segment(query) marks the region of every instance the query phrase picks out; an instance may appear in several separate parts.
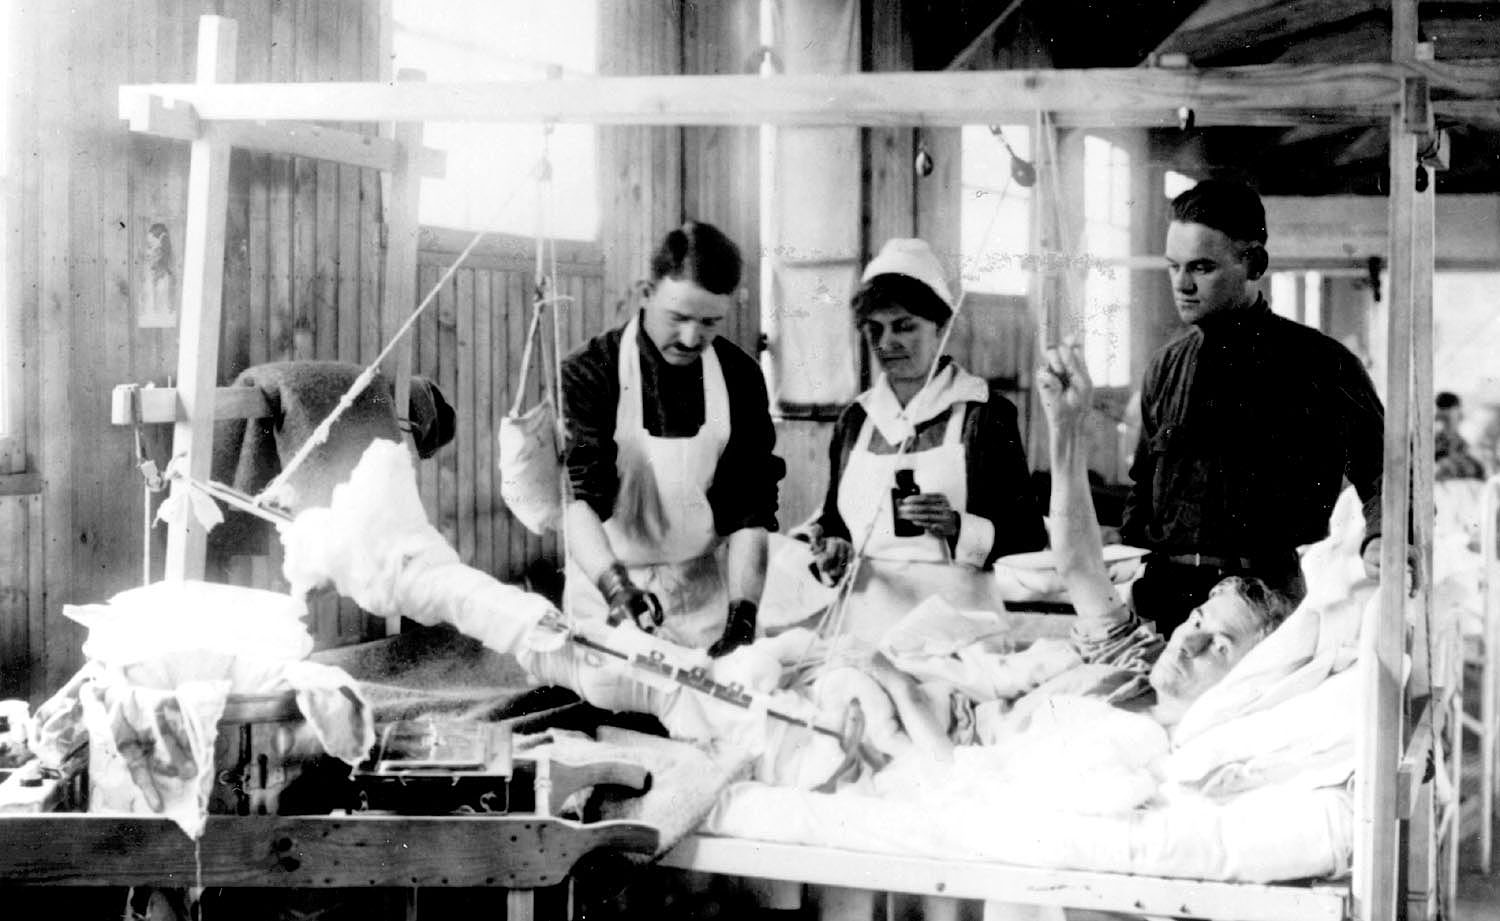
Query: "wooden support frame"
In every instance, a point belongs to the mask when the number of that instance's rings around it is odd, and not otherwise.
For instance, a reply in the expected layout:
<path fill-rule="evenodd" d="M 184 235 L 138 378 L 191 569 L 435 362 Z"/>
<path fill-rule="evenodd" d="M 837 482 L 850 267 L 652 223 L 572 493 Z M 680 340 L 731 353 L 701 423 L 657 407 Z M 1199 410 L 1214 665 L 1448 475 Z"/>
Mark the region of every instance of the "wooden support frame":
<path fill-rule="evenodd" d="M 1054 125 L 1175 125 L 1179 107 L 1192 107 L 1200 124 L 1294 124 L 1325 115 L 1343 120 L 1390 120 L 1392 140 L 1392 297 L 1385 481 L 1383 577 L 1357 811 L 1356 873 L 1353 887 L 1259 886 L 1128 877 L 980 865 L 972 869 L 992 882 L 948 883 L 959 876 L 915 876 L 909 885 L 938 893 L 1179 914 L 1275 918 L 1354 917 L 1382 921 L 1396 915 L 1398 730 L 1402 723 L 1401 659 L 1404 630 L 1407 485 L 1412 468 L 1413 374 L 1423 369 L 1411 350 L 1431 347 L 1431 322 L 1413 310 L 1413 291 L 1431 280 L 1431 252 L 1412 242 L 1421 225 L 1413 179 L 1421 108 L 1443 115 L 1447 108 L 1488 111 L 1500 97 L 1500 70 L 1483 64 L 1437 64 L 1398 54 L 1392 63 L 1320 67 L 1265 66 L 1204 71 L 1120 70 L 762 77 L 632 77 L 494 84 L 361 83 L 127 86 L 120 89 L 122 111 L 153 113 L 186 104 L 203 134 L 193 144 L 213 149 L 219 122 L 292 120 L 584 122 L 593 124 L 899 126 L 1029 121 L 1039 110 L 1056 113 Z M 880 857 L 853 854 L 841 871 L 821 867 L 826 850 L 696 838 L 674 861 L 741 875 L 752 856 L 758 872 L 777 878 L 888 887 L 890 880 L 872 880 L 868 868 L 882 866 Z M 215 395 L 196 381 L 191 402 L 179 399 L 190 418 Z M 1415 0 L 1398 0 L 1399 22 L 1415 23 Z M 172 130 L 184 130 L 185 116 L 175 115 Z M 928 872 L 953 865 L 926 861 Z M 1250 907 L 1245 898 L 1267 900 L 1262 908 Z"/>
<path fill-rule="evenodd" d="M 1037 111 L 1057 112 L 1059 123 L 1103 126 L 1176 125 L 1179 107 L 1193 107 L 1199 124 L 1298 124 L 1329 110 L 1376 123 L 1401 102 L 1405 78 L 1425 77 L 1435 90 L 1453 97 L 1500 98 L 1500 71 L 1491 66 L 1414 62 L 1316 66 L 1265 65 L 1207 70 L 1117 69 L 763 76 L 622 77 L 460 84 L 319 83 L 314 91 L 292 84 L 243 84 L 209 87 L 193 84 L 128 85 L 120 89 L 122 109 L 140 107 L 139 96 L 159 95 L 191 104 L 201 120 L 302 120 L 554 122 L 646 125 L 959 126 L 973 124 L 1028 122 Z"/>
<path fill-rule="evenodd" d="M 184 413 L 174 426 L 173 450 L 187 457 L 187 475 L 205 481 L 210 475 L 213 416 L 211 411 L 218 365 L 231 148 L 215 139 L 201 138 L 192 141 L 181 295 L 184 303 L 193 307 L 181 311 L 179 394 Z M 206 16 L 199 29 L 197 77 L 204 84 L 233 80 L 236 30 L 233 20 Z M 206 531 L 194 520 L 169 528 L 165 565 L 166 579 L 201 579 L 205 571 Z M 174 496 L 189 487 L 179 481 L 172 486 Z"/>
<path fill-rule="evenodd" d="M 177 388 L 145 388 L 121 384 L 112 395 L 111 419 L 114 424 L 174 423 L 173 453 L 187 457 L 187 475 L 200 482 L 209 479 L 213 423 L 218 419 L 266 417 L 270 410 L 261 394 L 244 388 L 216 388 L 227 216 L 230 152 L 236 145 L 263 152 L 314 158 L 351 166 L 382 169 L 391 175 L 384 305 L 380 321 L 383 341 L 390 342 L 406 313 L 392 303 L 414 305 L 419 231 L 417 205 L 421 178 L 443 176 L 447 160 L 442 152 L 423 147 L 421 124 L 398 124 L 392 137 L 370 137 L 337 129 L 280 121 L 204 122 L 189 104 L 155 95 L 120 91 L 120 112 L 133 131 L 190 141 L 188 220 L 184 260 L 182 326 Z M 206 15 L 200 20 L 198 85 L 228 85 L 233 80 L 236 30 L 233 20 Z M 206 533 L 192 520 L 169 526 L 164 575 L 170 579 L 202 579 L 206 563 Z M 394 377 L 397 406 L 407 405 L 411 367 L 410 343 L 395 348 L 386 371 Z M 399 617 L 387 621 L 387 631 L 399 630 Z M 175 482 L 172 490 L 188 488 Z"/>
<path fill-rule="evenodd" d="M 33 885 L 114 885 L 302 887 L 497 887 L 529 889 L 562 884 L 579 858 L 600 847 L 647 857 L 659 846 L 659 831 L 641 823 L 614 821 L 583 824 L 555 818 L 531 816 L 487 816 L 407 817 L 388 815 L 274 816 L 211 816 L 197 846 L 171 821 L 159 818 L 55 814 L 0 817 L 0 877 Z"/>
<path fill-rule="evenodd" d="M 130 130 L 166 138 L 188 141 L 207 140 L 223 145 L 263 153 L 291 155 L 328 161 L 343 165 L 392 171 L 405 159 L 401 142 L 315 125 L 305 125 L 295 122 L 226 122 L 206 123 L 200 120 L 190 105 L 157 95 L 131 95 L 121 99 L 120 117 L 129 121 Z M 422 147 L 416 158 L 418 171 L 424 176 L 441 178 L 446 171 L 446 154 L 442 151 Z"/>
<path fill-rule="evenodd" d="M 904 857 L 698 835 L 687 838 L 663 858 L 664 865 L 697 871 L 799 881 L 819 885 L 890 891 L 964 899 L 995 900 L 1150 915 L 1235 919 L 1239 921 L 1342 921 L 1348 909 L 1348 886 L 1334 884 L 1281 886 L 1185 880 L 1088 872 L 1039 869 L 987 863 Z"/>

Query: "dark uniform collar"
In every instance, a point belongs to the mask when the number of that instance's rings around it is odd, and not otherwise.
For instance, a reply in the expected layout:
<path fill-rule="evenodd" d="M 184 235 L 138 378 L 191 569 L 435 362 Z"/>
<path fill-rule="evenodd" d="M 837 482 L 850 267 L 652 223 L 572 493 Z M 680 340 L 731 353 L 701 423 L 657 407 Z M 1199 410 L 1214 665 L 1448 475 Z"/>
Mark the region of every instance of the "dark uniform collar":
<path fill-rule="evenodd" d="M 1271 310 L 1262 292 L 1257 292 L 1255 301 L 1248 306 L 1220 311 L 1202 319 L 1196 325 L 1206 335 L 1212 335 L 1224 331 L 1233 331 L 1262 321 L 1272 314 Z"/>

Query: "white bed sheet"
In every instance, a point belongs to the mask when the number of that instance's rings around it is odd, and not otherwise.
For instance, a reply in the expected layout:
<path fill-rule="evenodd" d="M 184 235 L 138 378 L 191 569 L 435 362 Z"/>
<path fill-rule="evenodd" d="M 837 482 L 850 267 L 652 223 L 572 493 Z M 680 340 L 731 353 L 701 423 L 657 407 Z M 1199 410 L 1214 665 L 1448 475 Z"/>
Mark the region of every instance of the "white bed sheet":
<path fill-rule="evenodd" d="M 1349 868 L 1353 830 L 1351 794 L 1343 787 L 1315 789 L 1263 788 L 1222 803 L 1189 800 L 1110 816 L 979 806 L 937 813 L 924 805 L 849 794 L 823 794 L 745 781 L 728 788 L 699 831 L 706 834 L 890 855 L 996 862 L 1023 866 L 1085 870 L 1232 882 L 1269 882 L 1339 875 Z"/>

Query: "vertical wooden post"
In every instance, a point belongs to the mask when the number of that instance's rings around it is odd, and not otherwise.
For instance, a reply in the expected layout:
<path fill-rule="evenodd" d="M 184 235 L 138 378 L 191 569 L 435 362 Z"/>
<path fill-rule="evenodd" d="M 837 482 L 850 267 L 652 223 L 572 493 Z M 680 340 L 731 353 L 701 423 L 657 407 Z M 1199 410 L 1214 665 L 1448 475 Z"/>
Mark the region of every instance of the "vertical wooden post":
<path fill-rule="evenodd" d="M 1353 892 L 1356 916 L 1363 921 L 1387 921 L 1396 917 L 1398 868 L 1396 800 L 1396 773 L 1403 728 L 1401 673 L 1405 630 L 1405 580 L 1412 459 L 1411 423 L 1413 332 L 1415 173 L 1418 140 L 1407 122 L 1414 96 L 1406 94 L 1402 107 L 1392 114 L 1390 125 L 1389 186 L 1390 292 L 1383 492 L 1380 602 L 1373 645 L 1374 661 L 1364 663 L 1367 677 L 1363 756 L 1359 769 Z M 1416 0 L 1395 0 L 1392 5 L 1392 60 L 1414 59 L 1417 28 Z"/>
<path fill-rule="evenodd" d="M 535 893 L 529 889 L 511 889 L 506 891 L 506 921 L 534 921 L 536 916 L 535 905 Z"/>
<path fill-rule="evenodd" d="M 401 151 L 395 168 L 391 171 L 385 218 L 386 242 L 384 282 L 380 321 L 382 347 L 390 342 L 418 303 L 417 266 L 420 234 L 419 209 L 421 173 L 419 160 L 423 144 L 423 123 L 403 122 L 395 125 L 392 131 Z M 409 416 L 410 377 L 412 372 L 412 340 L 409 334 L 385 359 L 381 371 L 393 382 L 395 411 L 399 419 Z M 424 72 L 404 68 L 396 76 L 400 82 L 425 80 Z M 386 617 L 387 635 L 394 635 L 400 628 L 400 616 Z"/>
<path fill-rule="evenodd" d="M 1412 669 L 1407 691 L 1408 699 L 1425 697 L 1437 691 L 1449 691 L 1447 676 L 1433 676 L 1429 619 L 1432 608 L 1433 534 L 1436 519 L 1433 496 L 1434 468 L 1434 416 L 1433 285 L 1435 246 L 1435 174 L 1425 167 L 1420 167 L 1426 178 L 1425 188 L 1413 188 L 1411 272 L 1412 327 L 1410 345 L 1412 352 L 1412 390 L 1411 430 L 1413 434 L 1413 475 L 1412 514 L 1419 575 L 1415 613 L 1416 628 L 1411 649 Z M 1424 81 L 1413 81 L 1405 126 L 1414 146 L 1434 128 Z M 1415 155 L 1405 168 L 1414 174 L 1418 168 Z M 1441 727 L 1441 709 L 1435 714 L 1436 726 Z"/>
<path fill-rule="evenodd" d="M 1415 140 L 1405 129 L 1399 112 L 1391 121 L 1390 246 L 1390 273 L 1387 350 L 1387 401 L 1385 425 L 1380 603 L 1373 646 L 1374 660 L 1363 663 L 1366 673 L 1363 758 L 1359 766 L 1356 843 L 1354 857 L 1354 890 L 1356 914 L 1362 921 L 1387 921 L 1394 918 L 1397 880 L 1396 769 L 1402 732 L 1401 675 L 1403 653 L 1405 592 L 1404 581 L 1410 463 L 1411 213 L 1413 208 Z"/>
<path fill-rule="evenodd" d="M 209 479 L 221 317 L 230 162 L 230 147 L 220 142 L 200 138 L 192 142 L 183 266 L 178 392 L 182 404 L 180 417 L 174 428 L 173 454 L 187 456 L 188 476 L 200 481 Z M 201 17 L 197 53 L 197 82 L 202 83 L 226 82 L 234 80 L 236 26 L 233 20 L 216 16 Z M 207 532 L 189 517 L 189 521 L 169 528 L 165 570 L 166 579 L 198 579 L 204 575 Z M 189 487 L 178 481 L 172 486 L 174 496 Z"/>

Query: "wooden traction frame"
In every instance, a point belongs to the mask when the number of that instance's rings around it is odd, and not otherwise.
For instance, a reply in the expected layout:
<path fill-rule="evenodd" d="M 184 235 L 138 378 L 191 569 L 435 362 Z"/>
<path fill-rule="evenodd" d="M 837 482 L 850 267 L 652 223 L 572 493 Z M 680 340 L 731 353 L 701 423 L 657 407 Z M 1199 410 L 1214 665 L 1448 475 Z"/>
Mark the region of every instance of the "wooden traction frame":
<path fill-rule="evenodd" d="M 234 142 L 308 156 L 310 143 L 344 163 L 394 162 L 395 188 L 382 329 L 388 337 L 414 299 L 415 258 L 405 261 L 405 233 L 415 242 L 416 179 L 433 159 L 414 155 L 424 120 L 565 121 L 600 124 L 883 125 L 991 123 L 1054 111 L 1056 125 L 1173 125 L 1181 106 L 1204 106 L 1199 124 L 1288 124 L 1330 114 L 1348 120 L 1391 119 L 1393 182 L 1391 192 L 1392 284 L 1384 514 L 1385 540 L 1380 627 L 1363 732 L 1369 740 L 1360 769 L 1353 885 L 1256 886 L 927 861 L 707 838 L 691 839 L 668 858 L 674 865 L 725 873 L 887 889 L 904 881 L 911 891 L 1163 914 L 1265 919 L 1351 918 L 1382 921 L 1396 918 L 1402 806 L 1431 802 L 1430 792 L 1397 797 L 1398 775 L 1405 739 L 1415 731 L 1402 706 L 1405 530 L 1413 449 L 1411 432 L 1430 431 L 1431 401 L 1414 398 L 1431 390 L 1432 193 L 1417 193 L 1412 180 L 1417 144 L 1431 128 L 1431 113 L 1494 105 L 1500 82 L 1493 67 L 1417 61 L 1415 0 L 1396 0 L 1392 63 L 1301 68 L 1274 66 L 1176 72 L 1149 69 L 941 74 L 863 74 L 832 77 L 673 77 L 605 78 L 506 84 L 228 84 L 224 59 L 232 58 L 233 24 L 218 17 L 204 17 L 198 84 L 120 87 L 121 112 L 137 130 L 193 139 L 184 295 L 182 366 L 174 410 L 178 441 L 197 476 L 217 402 L 235 399 L 214 391 L 220 299 L 213 281 L 222 271 L 227 150 Z M 22 823 L 76 822 L 68 826 L 13 825 L 11 857 L 63 856 L 54 872 L 75 882 L 90 878 L 88 867 L 109 867 L 110 881 L 151 874 L 136 857 L 110 864 L 68 840 L 148 840 L 151 821 L 29 816 Z M 336 833 L 313 820 L 214 818 L 204 844 L 249 835 L 259 842 L 231 861 L 264 861 L 266 836 L 290 821 Z M 393 148 L 333 132 L 289 127 L 296 120 L 403 122 Z M 381 826 L 407 843 L 430 834 L 434 843 L 468 831 L 465 819 L 441 818 Z M 202 536 L 177 530 L 172 537 L 169 576 L 202 573 Z M 366 840 L 391 867 L 427 867 L 432 857 L 376 833 Z M 1418 917 L 1430 915 L 1432 887 L 1418 875 L 1407 906 Z M 212 885 L 248 885 L 215 858 Z M 1417 508 L 1430 508 L 1430 477 L 1417 477 Z M 407 347 L 389 370 L 402 386 L 411 358 Z M 298 877 L 301 885 L 332 885 L 342 874 Z M 1430 530 L 1417 530 L 1418 548 L 1430 555 Z M 376 820 L 342 819 L 342 832 Z M 1418 745 L 1431 744 L 1430 731 L 1416 734 Z M 431 868 L 404 876 L 428 881 Z M 465 834 L 459 851 L 479 842 Z M 268 120 L 248 130 L 242 121 Z"/>

